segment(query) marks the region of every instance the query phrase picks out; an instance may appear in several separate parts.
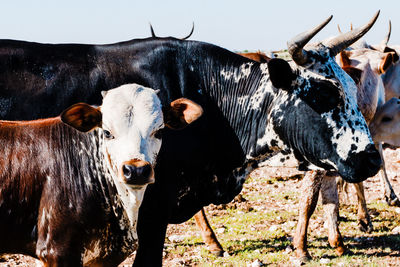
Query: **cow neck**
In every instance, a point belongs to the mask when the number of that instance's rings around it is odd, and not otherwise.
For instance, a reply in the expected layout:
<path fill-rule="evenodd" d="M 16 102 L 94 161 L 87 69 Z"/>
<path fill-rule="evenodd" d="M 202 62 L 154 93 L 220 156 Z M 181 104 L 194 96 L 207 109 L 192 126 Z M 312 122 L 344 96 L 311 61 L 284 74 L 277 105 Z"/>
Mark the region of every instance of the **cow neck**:
<path fill-rule="evenodd" d="M 232 54 L 238 61 L 232 62 L 214 59 L 203 66 L 204 70 L 199 73 L 207 73 L 203 77 L 202 86 L 204 94 L 208 95 L 217 106 L 235 133 L 248 160 L 253 160 L 265 155 L 266 151 L 269 147 L 257 148 L 257 140 L 264 135 L 268 121 L 268 113 L 274 94 L 268 75 L 267 64 L 260 64 L 252 61 L 244 60 L 235 54 Z"/>
<path fill-rule="evenodd" d="M 86 187 L 90 190 L 97 190 L 94 193 L 102 194 L 108 210 L 113 213 L 118 220 L 122 229 L 126 228 L 125 225 L 135 226 L 137 219 L 134 215 L 138 208 L 137 202 L 139 201 L 136 196 L 133 197 L 128 193 L 129 203 L 126 199 L 127 192 L 121 190 L 121 186 L 118 182 L 118 177 L 116 177 L 113 167 L 109 163 L 109 159 L 107 155 L 104 143 L 103 132 L 100 128 L 87 133 L 81 133 L 73 129 L 71 130 L 76 133 L 72 141 L 72 146 L 77 154 L 74 158 L 80 173 L 81 179 Z M 132 238 L 137 240 L 136 233 L 132 233 Z"/>
<path fill-rule="evenodd" d="M 99 195 L 98 200 L 104 201 L 104 205 L 105 209 L 109 215 L 113 214 L 120 227 L 121 230 L 125 231 L 124 239 L 127 244 L 133 244 L 137 239 L 136 228 L 138 207 L 137 203 L 141 200 L 141 195 L 133 197 L 129 195 L 130 202 L 127 203 L 125 195 L 122 195 L 119 187 L 118 180 L 113 170 L 109 164 L 104 142 L 103 132 L 100 128 L 87 133 L 82 133 L 72 128 L 61 123 L 61 126 L 70 130 L 66 130 L 67 136 L 72 136 L 72 144 L 70 144 L 70 151 L 74 160 L 73 164 L 79 173 L 75 179 L 80 180 L 81 185 L 79 188 L 85 187 L 84 191 L 89 191 L 91 195 Z"/>

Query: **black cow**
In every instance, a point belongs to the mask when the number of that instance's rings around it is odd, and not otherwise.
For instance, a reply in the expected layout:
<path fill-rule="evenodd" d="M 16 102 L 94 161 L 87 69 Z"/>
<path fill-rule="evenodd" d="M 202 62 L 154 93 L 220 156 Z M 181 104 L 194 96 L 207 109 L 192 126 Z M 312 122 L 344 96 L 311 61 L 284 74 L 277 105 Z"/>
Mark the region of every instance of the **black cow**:
<path fill-rule="evenodd" d="M 159 96 L 164 106 L 179 97 L 186 97 L 200 104 L 204 110 L 203 117 L 184 130 L 173 134 L 168 130 L 164 131 L 164 137 L 156 168 L 156 183 L 148 188 L 140 212 L 138 225 L 139 247 L 135 261 L 136 265 L 161 265 L 163 244 L 168 223 L 180 223 L 191 217 L 202 207 L 211 203 L 226 203 L 239 193 L 247 176 L 259 163 L 279 154 L 279 164 L 291 162 L 303 169 L 321 168 L 329 170 L 337 170 L 343 178 L 351 182 L 359 182 L 376 173 L 381 163 L 379 154 L 374 147 L 366 124 L 357 106 L 355 95 L 356 86 L 352 79 L 335 63 L 334 56 L 366 33 L 372 27 L 377 15 L 365 26 L 312 47 L 303 48 L 311 38 L 315 35 L 330 21 L 331 17 L 315 28 L 294 38 L 289 44 L 289 50 L 295 62 L 289 63 L 280 59 L 272 59 L 266 64 L 260 64 L 212 44 L 168 38 L 152 38 L 128 41 L 109 45 L 42 44 L 8 40 L 0 40 L 0 118 L 25 119 L 54 115 L 70 104 L 79 101 L 96 104 L 101 100 L 100 91 L 125 83 L 134 82 L 160 90 Z"/>

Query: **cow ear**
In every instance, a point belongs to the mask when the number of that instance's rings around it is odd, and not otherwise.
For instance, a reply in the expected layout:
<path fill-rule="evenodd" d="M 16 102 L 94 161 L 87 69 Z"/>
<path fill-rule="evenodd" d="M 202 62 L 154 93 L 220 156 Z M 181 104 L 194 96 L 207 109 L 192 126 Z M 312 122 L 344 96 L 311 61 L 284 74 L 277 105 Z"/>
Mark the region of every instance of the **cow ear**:
<path fill-rule="evenodd" d="M 163 107 L 164 121 L 166 126 L 172 129 L 179 129 L 183 128 L 189 124 L 196 120 L 203 114 L 203 110 L 201 106 L 190 100 L 185 98 L 180 98 L 170 103 L 170 107 Z"/>
<path fill-rule="evenodd" d="M 359 84 L 361 80 L 362 70 L 359 69 L 348 65 L 349 66 L 346 66 L 342 67 L 345 72 L 354 80 L 356 84 Z"/>
<path fill-rule="evenodd" d="M 349 56 L 350 51 L 341 51 L 338 56 L 339 58 L 340 65 L 342 68 L 348 66 L 352 65 L 351 64 L 351 62 Z"/>
<path fill-rule="evenodd" d="M 73 105 L 62 112 L 60 116 L 62 121 L 66 124 L 82 132 L 87 132 L 97 127 L 101 126 L 102 119 L 102 115 L 100 109 L 101 108 L 96 108 L 89 105 L 85 103 L 79 103 Z"/>
<path fill-rule="evenodd" d="M 394 53 L 393 56 L 393 63 L 395 63 L 399 60 L 399 56 L 396 51 L 397 50 L 395 50 L 391 48 L 386 46 L 383 51 L 384 53 L 388 53 L 392 52 Z"/>
<path fill-rule="evenodd" d="M 390 66 L 392 66 L 393 62 L 394 62 L 393 58 L 393 54 L 395 53 L 386 53 L 386 55 L 381 61 L 379 65 L 379 73 L 381 74 L 385 73 Z"/>
<path fill-rule="evenodd" d="M 270 79 L 274 87 L 279 88 L 281 88 L 287 90 L 291 90 L 291 86 L 292 82 L 296 79 L 296 77 L 287 61 L 277 58 L 273 58 L 267 62 L 270 76 Z"/>

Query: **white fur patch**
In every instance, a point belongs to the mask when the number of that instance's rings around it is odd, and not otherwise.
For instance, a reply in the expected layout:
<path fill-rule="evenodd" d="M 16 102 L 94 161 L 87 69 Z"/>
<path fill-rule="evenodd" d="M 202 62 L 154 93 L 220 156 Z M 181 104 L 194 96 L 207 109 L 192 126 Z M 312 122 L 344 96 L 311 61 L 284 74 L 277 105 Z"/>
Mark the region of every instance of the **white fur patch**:
<path fill-rule="evenodd" d="M 226 70 L 224 69 L 220 71 L 221 76 L 225 79 L 228 80 L 233 79 L 234 82 L 237 83 L 242 79 L 248 78 L 251 72 L 251 68 L 254 63 L 250 62 L 244 64 L 242 64 L 239 69 L 240 70 L 233 70 L 235 71 L 230 70 Z"/>

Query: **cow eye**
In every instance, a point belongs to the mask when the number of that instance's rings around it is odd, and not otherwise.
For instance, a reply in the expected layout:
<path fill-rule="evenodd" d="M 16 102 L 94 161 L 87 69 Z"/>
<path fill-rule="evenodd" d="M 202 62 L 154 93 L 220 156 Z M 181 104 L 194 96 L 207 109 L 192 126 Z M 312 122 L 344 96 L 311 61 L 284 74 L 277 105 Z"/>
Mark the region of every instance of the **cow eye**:
<path fill-rule="evenodd" d="M 107 130 L 103 130 L 104 135 L 106 139 L 113 139 L 114 137 L 111 133 L 111 132 Z"/>
<path fill-rule="evenodd" d="M 393 118 L 387 117 L 383 117 L 382 120 L 382 122 L 390 122 L 392 119 Z"/>
<path fill-rule="evenodd" d="M 313 89 L 305 92 L 305 94 L 301 96 L 304 101 L 315 111 L 320 114 L 327 112 L 329 112 L 335 108 L 340 107 L 343 103 L 340 93 L 337 87 L 330 83 L 322 81 L 312 82 Z"/>
<path fill-rule="evenodd" d="M 160 130 L 156 130 L 153 134 L 154 137 L 158 139 L 161 139 L 162 138 L 163 130 L 164 129 L 158 129 Z"/>

